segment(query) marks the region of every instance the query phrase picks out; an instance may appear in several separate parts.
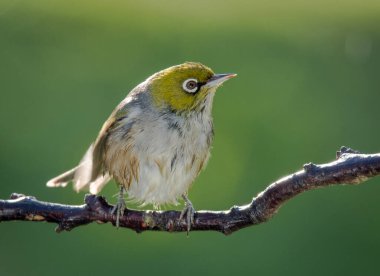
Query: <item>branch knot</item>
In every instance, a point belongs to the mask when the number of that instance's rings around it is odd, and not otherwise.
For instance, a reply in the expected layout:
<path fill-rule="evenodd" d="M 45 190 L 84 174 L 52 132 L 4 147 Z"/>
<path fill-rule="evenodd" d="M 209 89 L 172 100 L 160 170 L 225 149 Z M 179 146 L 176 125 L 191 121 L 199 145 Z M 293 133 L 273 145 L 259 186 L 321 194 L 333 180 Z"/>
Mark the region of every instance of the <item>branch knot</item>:
<path fill-rule="evenodd" d="M 351 148 L 344 146 L 342 146 L 339 151 L 336 152 L 336 157 L 337 159 L 341 158 L 343 154 L 360 154 L 360 152 L 356 150 L 354 150 Z"/>

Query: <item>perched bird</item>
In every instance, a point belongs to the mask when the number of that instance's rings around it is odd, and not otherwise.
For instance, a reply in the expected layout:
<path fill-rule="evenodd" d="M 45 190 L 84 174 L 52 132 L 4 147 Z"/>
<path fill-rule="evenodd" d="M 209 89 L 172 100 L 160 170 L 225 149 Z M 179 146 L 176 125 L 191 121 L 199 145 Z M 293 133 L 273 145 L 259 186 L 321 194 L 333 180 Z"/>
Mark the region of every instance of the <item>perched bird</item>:
<path fill-rule="evenodd" d="M 133 89 L 122 102 L 118 105 L 104 124 L 95 141 L 88 149 L 78 166 L 46 182 L 48 187 L 65 187 L 71 180 L 76 191 L 87 189 L 93 194 L 97 194 L 107 183 L 112 177 L 120 186 L 120 190 L 117 203 L 112 211 L 116 216 L 116 225 L 119 226 L 119 220 L 125 209 L 124 195 L 127 191 L 129 198 L 136 200 L 144 205 L 151 204 L 155 207 L 165 204 L 178 204 L 178 199 L 182 197 L 185 202 L 185 207 L 181 213 L 181 221 L 186 215 L 187 231 L 193 222 L 195 210 L 187 195 L 189 188 L 194 180 L 205 166 L 210 156 L 210 149 L 213 138 L 212 103 L 215 92 L 220 85 L 227 80 L 237 75 L 235 74 L 216 74 L 209 68 L 199 63 L 188 62 L 170 67 L 154 74 Z"/>

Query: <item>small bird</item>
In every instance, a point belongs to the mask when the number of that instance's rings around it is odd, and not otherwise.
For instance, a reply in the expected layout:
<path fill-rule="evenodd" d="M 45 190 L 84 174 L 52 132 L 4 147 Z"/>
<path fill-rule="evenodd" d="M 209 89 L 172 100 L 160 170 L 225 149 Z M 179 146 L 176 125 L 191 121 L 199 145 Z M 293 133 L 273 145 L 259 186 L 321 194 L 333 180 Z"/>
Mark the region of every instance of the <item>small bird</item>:
<path fill-rule="evenodd" d="M 182 197 L 185 202 L 185 207 L 180 214 L 180 220 L 185 219 L 188 233 L 194 220 L 195 210 L 187 195 L 192 183 L 206 165 L 210 155 L 210 150 L 213 138 L 212 104 L 216 89 L 225 81 L 237 75 L 235 74 L 215 74 L 211 69 L 200 63 L 192 62 L 187 62 L 157 72 L 135 87 L 120 104 L 116 107 L 102 127 L 95 142 L 91 144 L 78 166 L 46 182 L 48 187 L 65 187 L 71 180 L 76 191 L 87 189 L 90 193 L 97 194 L 113 178 L 119 186 L 118 201 L 111 213 L 116 215 L 116 226 L 119 227 L 119 219 L 124 213 L 126 207 L 124 197 L 127 192 L 128 197 L 144 205 L 151 204 L 156 208 L 164 204 L 178 204 L 178 200 Z"/>

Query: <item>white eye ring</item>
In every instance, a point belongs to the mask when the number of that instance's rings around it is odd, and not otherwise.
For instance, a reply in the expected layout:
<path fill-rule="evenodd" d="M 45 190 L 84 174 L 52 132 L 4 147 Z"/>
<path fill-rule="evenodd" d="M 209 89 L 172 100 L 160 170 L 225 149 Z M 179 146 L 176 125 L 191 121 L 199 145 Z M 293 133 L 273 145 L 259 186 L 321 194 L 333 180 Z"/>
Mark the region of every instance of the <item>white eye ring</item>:
<path fill-rule="evenodd" d="M 195 79 L 193 78 L 191 78 L 184 81 L 182 87 L 185 91 L 189 93 L 193 93 L 197 92 L 198 88 L 198 81 Z"/>

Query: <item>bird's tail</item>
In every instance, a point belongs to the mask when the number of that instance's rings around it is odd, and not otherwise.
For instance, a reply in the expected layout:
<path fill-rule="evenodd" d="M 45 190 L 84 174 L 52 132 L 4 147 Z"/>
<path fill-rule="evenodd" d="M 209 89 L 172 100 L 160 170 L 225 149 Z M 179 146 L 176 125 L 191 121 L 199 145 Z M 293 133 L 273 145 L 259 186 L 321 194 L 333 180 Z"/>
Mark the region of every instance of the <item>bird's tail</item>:
<path fill-rule="evenodd" d="M 78 169 L 79 166 L 76 167 L 52 179 L 47 182 L 47 187 L 66 187 L 68 183 L 69 182 L 73 180 L 77 169 Z"/>
<path fill-rule="evenodd" d="M 74 185 L 74 189 L 78 192 L 82 190 L 88 189 L 92 194 L 97 194 L 111 178 L 107 173 L 104 174 L 99 171 L 99 166 L 94 166 L 93 161 L 93 150 L 94 148 L 92 144 L 82 159 L 78 166 L 48 181 L 47 184 L 48 187 L 67 187 L 68 182 L 72 181 Z"/>

